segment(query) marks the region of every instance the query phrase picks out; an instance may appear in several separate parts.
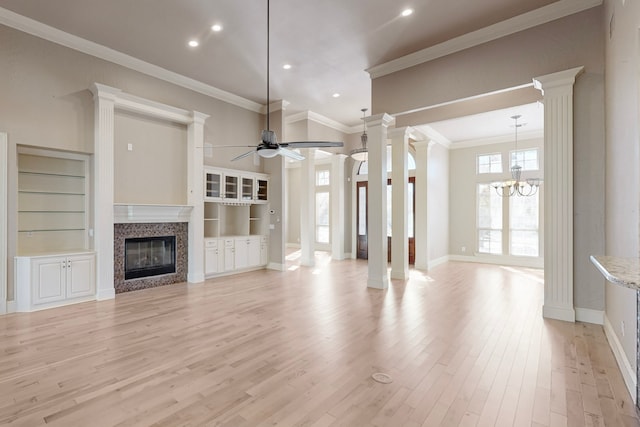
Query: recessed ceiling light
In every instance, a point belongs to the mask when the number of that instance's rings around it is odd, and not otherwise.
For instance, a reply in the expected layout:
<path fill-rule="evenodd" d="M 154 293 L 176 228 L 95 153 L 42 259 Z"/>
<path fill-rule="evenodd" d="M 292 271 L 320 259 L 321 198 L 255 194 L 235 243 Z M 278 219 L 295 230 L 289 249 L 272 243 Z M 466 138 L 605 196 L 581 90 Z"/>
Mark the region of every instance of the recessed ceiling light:
<path fill-rule="evenodd" d="M 221 31 L 223 27 L 219 24 L 214 24 L 211 28 L 214 32 L 218 32 Z"/>
<path fill-rule="evenodd" d="M 403 10 L 401 14 L 404 17 L 410 16 L 413 12 L 413 9 L 407 8 L 408 9 Z"/>
<path fill-rule="evenodd" d="M 196 40 L 190 40 L 188 43 L 189 46 L 192 47 L 197 47 L 199 44 L 200 43 Z"/>
<path fill-rule="evenodd" d="M 288 70 L 292 68 L 293 67 L 289 64 L 284 64 L 283 67 L 283 69 Z"/>
<path fill-rule="evenodd" d="M 335 93 L 332 95 L 335 99 L 336 98 L 340 97 L 340 94 L 339 93 Z"/>

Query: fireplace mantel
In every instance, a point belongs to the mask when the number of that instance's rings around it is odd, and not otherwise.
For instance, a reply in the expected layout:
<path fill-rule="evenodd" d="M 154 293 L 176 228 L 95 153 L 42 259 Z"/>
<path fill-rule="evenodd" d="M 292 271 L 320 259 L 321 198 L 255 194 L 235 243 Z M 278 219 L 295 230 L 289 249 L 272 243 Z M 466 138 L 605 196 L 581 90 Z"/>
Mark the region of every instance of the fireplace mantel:
<path fill-rule="evenodd" d="M 145 204 L 114 204 L 114 223 L 160 223 L 183 222 L 189 222 L 193 206 L 187 205 L 167 205 Z"/>

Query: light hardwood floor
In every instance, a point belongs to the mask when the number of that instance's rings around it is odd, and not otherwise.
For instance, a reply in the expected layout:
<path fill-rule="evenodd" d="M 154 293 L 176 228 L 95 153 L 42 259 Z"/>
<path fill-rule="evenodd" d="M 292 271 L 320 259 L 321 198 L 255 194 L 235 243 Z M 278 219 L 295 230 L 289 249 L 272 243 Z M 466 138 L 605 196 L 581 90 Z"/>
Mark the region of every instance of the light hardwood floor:
<path fill-rule="evenodd" d="M 542 271 L 464 263 L 446 263 L 426 273 L 413 271 L 408 282 L 393 281 L 388 291 L 366 289 L 366 263 L 358 261 L 331 262 L 319 255 L 317 268 L 297 267 L 294 260 L 287 272 L 259 271 L 209 281 L 195 285 L 182 284 L 118 295 L 114 301 L 86 303 L 28 314 L 0 316 L 0 425 L 39 426 L 273 426 L 639 426 L 636 412 L 600 326 L 581 323 L 572 324 L 542 319 Z M 379 384 L 370 378 L 375 371 L 392 375 L 392 384 Z"/>

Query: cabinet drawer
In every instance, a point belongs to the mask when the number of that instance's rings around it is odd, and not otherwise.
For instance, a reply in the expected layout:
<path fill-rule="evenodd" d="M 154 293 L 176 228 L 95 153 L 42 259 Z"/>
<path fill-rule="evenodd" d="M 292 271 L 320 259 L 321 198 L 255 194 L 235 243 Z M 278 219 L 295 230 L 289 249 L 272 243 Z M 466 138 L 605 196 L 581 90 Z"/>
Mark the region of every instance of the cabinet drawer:
<path fill-rule="evenodd" d="M 224 242 L 224 247 L 226 248 L 230 248 L 234 247 L 234 239 L 225 239 Z"/>
<path fill-rule="evenodd" d="M 216 239 L 205 239 L 205 247 L 208 248 L 217 248 L 218 246 L 218 240 Z"/>

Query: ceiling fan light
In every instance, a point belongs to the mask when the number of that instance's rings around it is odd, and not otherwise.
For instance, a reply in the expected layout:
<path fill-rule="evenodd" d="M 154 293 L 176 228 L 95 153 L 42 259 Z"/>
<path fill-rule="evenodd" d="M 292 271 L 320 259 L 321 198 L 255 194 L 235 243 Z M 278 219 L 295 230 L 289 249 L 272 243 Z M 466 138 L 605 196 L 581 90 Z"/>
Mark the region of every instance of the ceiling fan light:
<path fill-rule="evenodd" d="M 272 158 L 279 154 L 279 148 L 277 149 L 260 149 L 257 151 L 258 155 L 264 158 Z"/>

